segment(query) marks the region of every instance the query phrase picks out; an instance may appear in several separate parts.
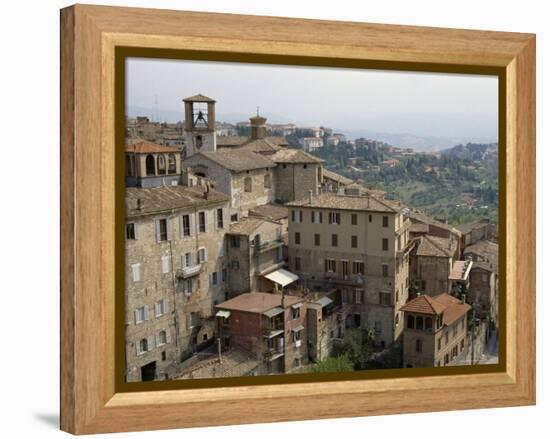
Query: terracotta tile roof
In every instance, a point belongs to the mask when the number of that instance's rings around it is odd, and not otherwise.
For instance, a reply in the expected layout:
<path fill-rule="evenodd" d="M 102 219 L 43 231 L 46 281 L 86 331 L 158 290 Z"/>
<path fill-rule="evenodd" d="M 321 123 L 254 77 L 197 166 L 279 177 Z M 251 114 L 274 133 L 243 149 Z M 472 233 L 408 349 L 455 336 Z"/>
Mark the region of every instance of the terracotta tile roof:
<path fill-rule="evenodd" d="M 175 209 L 180 209 L 199 207 L 226 202 L 228 198 L 226 195 L 211 189 L 208 194 L 208 198 L 204 198 L 203 192 L 197 189 L 179 185 L 177 186 L 168 186 L 149 188 L 126 188 L 126 194 L 125 201 L 127 218 L 132 218 L 144 215 L 171 211 Z M 142 208 L 138 209 L 138 203 Z"/>
<path fill-rule="evenodd" d="M 451 240 L 447 238 L 442 238 L 429 235 L 425 235 L 418 238 L 419 243 L 414 254 L 418 256 L 425 256 L 448 257 L 452 257 L 457 249 L 457 243 L 455 240 Z"/>
<path fill-rule="evenodd" d="M 250 140 L 243 144 L 239 149 L 245 149 L 256 152 L 261 153 L 274 153 L 280 150 L 281 147 L 271 142 L 267 138 L 260 139 Z"/>
<path fill-rule="evenodd" d="M 255 152 L 243 149 L 236 149 L 238 150 L 209 152 L 202 152 L 195 155 L 197 156 L 201 155 L 204 157 L 231 171 L 238 172 L 263 168 L 275 167 L 276 166 L 274 162 L 268 158 Z"/>
<path fill-rule="evenodd" d="M 249 211 L 249 215 L 254 216 L 264 217 L 273 220 L 280 220 L 288 217 L 288 209 L 286 206 L 278 204 L 266 204 L 264 205 L 257 206 L 250 210 Z"/>
<path fill-rule="evenodd" d="M 251 292 L 242 294 L 219 304 L 215 307 L 219 309 L 245 311 L 255 313 L 262 313 L 274 308 L 281 306 L 281 294 L 277 294 L 258 292 Z M 284 300 L 284 308 L 288 308 L 294 304 L 302 302 L 304 299 L 298 297 L 285 295 Z"/>
<path fill-rule="evenodd" d="M 279 163 L 306 163 L 319 164 L 324 162 L 324 161 L 300 149 L 279 149 L 275 154 L 270 157 L 274 162 Z"/>
<path fill-rule="evenodd" d="M 425 295 L 421 295 L 413 299 L 400 308 L 401 311 L 408 312 L 424 314 L 433 315 L 437 315 L 442 313 L 446 309 L 445 305 L 437 301 L 433 298 Z"/>
<path fill-rule="evenodd" d="M 209 102 L 213 103 L 217 102 L 215 100 L 211 98 L 201 94 L 196 94 L 198 95 L 191 96 L 183 99 L 183 101 L 205 102 Z"/>
<path fill-rule="evenodd" d="M 266 139 L 273 144 L 284 147 L 288 146 L 288 142 L 285 136 L 267 136 Z"/>
<path fill-rule="evenodd" d="M 329 170 L 325 168 L 324 170 L 323 168 L 323 178 L 324 178 L 338 182 L 341 184 L 345 185 L 349 185 L 353 183 L 353 180 L 339 174 L 335 172 Z"/>
<path fill-rule="evenodd" d="M 410 209 L 409 216 L 412 222 L 422 223 L 435 226 L 461 236 L 461 232 L 456 228 L 450 224 L 445 223 L 441 222 L 419 210 L 415 209 Z"/>
<path fill-rule="evenodd" d="M 453 264 L 452 269 L 448 277 L 449 280 L 466 280 L 472 267 L 472 261 L 455 261 Z"/>
<path fill-rule="evenodd" d="M 216 136 L 216 141 L 217 147 L 231 147 L 240 146 L 249 140 L 250 139 L 246 136 Z"/>
<path fill-rule="evenodd" d="M 176 147 L 172 146 L 167 146 L 141 140 L 134 143 L 126 144 L 126 152 L 145 153 L 179 153 L 180 149 Z"/>
<path fill-rule="evenodd" d="M 293 207 L 310 207 L 326 209 L 349 210 L 396 213 L 400 210 L 385 200 L 369 196 L 363 196 L 343 195 L 326 192 L 313 197 L 311 205 L 309 202 L 309 196 L 299 200 L 287 203 L 286 206 Z"/>
<path fill-rule="evenodd" d="M 245 235 L 249 235 L 253 233 L 256 229 L 267 220 L 255 217 L 242 217 L 238 222 L 230 224 L 229 231 L 230 234 Z"/>
<path fill-rule="evenodd" d="M 434 315 L 443 314 L 443 324 L 448 326 L 465 315 L 471 308 L 471 306 L 452 296 L 446 293 L 444 293 L 434 297 L 427 296 L 425 295 L 419 296 L 410 301 L 400 308 L 401 311 L 421 314 Z"/>
<path fill-rule="evenodd" d="M 468 223 L 461 224 L 456 227 L 459 230 L 464 234 L 468 233 L 477 228 L 487 227 L 485 226 L 489 225 L 489 221 L 487 220 L 479 220 L 481 221 L 476 221 Z"/>
<path fill-rule="evenodd" d="M 494 264 L 498 264 L 498 258 L 499 248 L 498 244 L 488 240 L 484 240 L 468 246 L 464 249 L 464 254 L 471 253 L 482 257 L 488 261 Z"/>

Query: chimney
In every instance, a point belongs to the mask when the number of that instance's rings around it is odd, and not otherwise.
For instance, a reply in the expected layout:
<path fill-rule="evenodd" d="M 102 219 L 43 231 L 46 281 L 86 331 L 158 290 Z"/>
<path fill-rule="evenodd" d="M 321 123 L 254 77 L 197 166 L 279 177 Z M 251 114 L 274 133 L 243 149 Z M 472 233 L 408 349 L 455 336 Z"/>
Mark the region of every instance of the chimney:
<path fill-rule="evenodd" d="M 309 202 L 310 206 L 312 204 L 313 196 L 313 191 L 311 190 L 309 190 Z"/>

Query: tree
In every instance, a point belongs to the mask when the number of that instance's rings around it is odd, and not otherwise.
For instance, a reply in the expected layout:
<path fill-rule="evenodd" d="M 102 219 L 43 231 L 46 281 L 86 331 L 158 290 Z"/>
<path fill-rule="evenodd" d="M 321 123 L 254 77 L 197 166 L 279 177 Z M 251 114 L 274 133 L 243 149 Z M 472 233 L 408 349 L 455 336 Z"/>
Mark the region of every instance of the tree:
<path fill-rule="evenodd" d="M 347 356 L 348 355 L 341 355 L 336 357 L 330 357 L 324 360 L 319 362 L 311 367 L 311 372 L 315 373 L 318 372 L 339 372 L 354 371 L 353 364 Z"/>
<path fill-rule="evenodd" d="M 373 351 L 373 335 L 372 330 L 361 327 L 362 328 L 349 329 L 345 332 L 343 347 L 343 351 L 352 363 L 355 370 L 362 370 L 366 368 Z"/>

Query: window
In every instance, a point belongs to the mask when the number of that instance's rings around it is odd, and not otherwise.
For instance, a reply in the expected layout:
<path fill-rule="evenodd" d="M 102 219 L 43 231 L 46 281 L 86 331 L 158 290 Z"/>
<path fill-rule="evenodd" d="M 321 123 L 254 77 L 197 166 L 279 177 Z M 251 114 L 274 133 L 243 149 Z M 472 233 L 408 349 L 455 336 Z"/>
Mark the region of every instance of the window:
<path fill-rule="evenodd" d="M 265 176 L 264 174 L 264 189 L 270 189 L 271 187 L 271 176 L 270 174 L 266 174 Z"/>
<path fill-rule="evenodd" d="M 240 268 L 240 265 L 238 260 L 233 260 L 231 263 L 231 268 L 237 270 Z"/>
<path fill-rule="evenodd" d="M 437 350 L 439 351 L 441 348 L 441 338 L 439 338 L 437 342 Z"/>
<path fill-rule="evenodd" d="M 453 337 L 456 337 L 458 329 L 457 325 L 454 325 L 453 330 Z"/>
<path fill-rule="evenodd" d="M 203 262 L 207 261 L 207 252 L 206 248 L 202 247 L 203 248 L 199 248 L 198 253 L 198 262 L 200 263 L 205 263 Z"/>
<path fill-rule="evenodd" d="M 300 271 L 301 269 L 301 259 L 300 257 L 296 257 L 295 260 L 295 269 L 296 271 Z"/>
<path fill-rule="evenodd" d="M 329 212 L 329 224 L 340 224 L 340 213 L 336 212 Z"/>
<path fill-rule="evenodd" d="M 144 321 L 148 320 L 148 310 L 147 306 L 144 306 L 137 308 L 134 313 L 135 321 L 136 324 L 140 323 Z"/>
<path fill-rule="evenodd" d="M 326 259 L 325 262 L 325 272 L 335 272 L 336 270 L 336 261 L 333 259 Z"/>
<path fill-rule="evenodd" d="M 182 237 L 189 236 L 191 235 L 191 225 L 190 216 L 188 215 L 183 215 L 181 220 L 182 230 L 182 234 L 181 232 Z"/>
<path fill-rule="evenodd" d="M 416 329 L 419 330 L 423 330 L 424 328 L 424 319 L 422 317 L 418 316 L 416 318 Z"/>
<path fill-rule="evenodd" d="M 464 349 L 465 345 L 465 341 L 463 338 L 460 343 L 460 351 L 462 352 Z"/>
<path fill-rule="evenodd" d="M 161 361 L 166 361 L 166 351 L 162 351 L 161 354 Z"/>
<path fill-rule="evenodd" d="M 223 208 L 218 208 L 216 212 L 217 216 L 217 228 L 220 229 L 224 227 L 223 212 Z"/>
<path fill-rule="evenodd" d="M 294 361 L 294 367 L 296 367 L 296 368 L 300 367 L 300 358 L 295 358 Z"/>
<path fill-rule="evenodd" d="M 295 244 L 298 245 L 300 244 L 301 239 L 300 232 L 295 232 L 294 241 Z"/>
<path fill-rule="evenodd" d="M 312 211 L 311 214 L 311 219 L 312 223 L 322 224 L 322 212 L 320 211 Z"/>
<path fill-rule="evenodd" d="M 247 192 L 252 192 L 252 181 L 251 177 L 246 177 L 244 180 L 244 191 Z"/>
<path fill-rule="evenodd" d="M 168 220 L 165 218 L 156 221 L 156 236 L 157 242 L 165 241 L 169 240 L 169 235 Z"/>
<path fill-rule="evenodd" d="M 212 275 L 212 285 L 217 285 L 218 283 L 218 274 L 217 272 L 213 272 Z"/>
<path fill-rule="evenodd" d="M 422 341 L 421 339 L 417 339 L 416 342 L 416 352 L 421 353 L 422 351 Z"/>
<path fill-rule="evenodd" d="M 142 354 L 148 351 L 148 341 L 145 337 L 144 339 L 141 339 L 138 345 L 138 354 Z"/>
<path fill-rule="evenodd" d="M 302 223 L 303 221 L 303 211 L 301 210 L 297 213 L 299 213 L 299 222 Z"/>
<path fill-rule="evenodd" d="M 237 222 L 238 222 L 238 213 L 234 213 L 236 214 L 232 214 L 230 218 L 232 223 Z"/>
<path fill-rule="evenodd" d="M 182 268 L 190 267 L 193 265 L 192 260 L 192 254 L 190 253 L 185 253 L 182 257 Z"/>
<path fill-rule="evenodd" d="M 395 316 L 395 326 L 397 327 L 399 324 L 399 315 L 401 314 L 397 313 Z"/>
<path fill-rule="evenodd" d="M 236 235 L 230 235 L 230 247 L 233 248 L 239 248 L 240 246 L 240 236 Z"/>
<path fill-rule="evenodd" d="M 370 214 L 369 213 L 368 218 L 369 223 L 372 222 L 372 215 Z"/>
<path fill-rule="evenodd" d="M 146 175 L 149 176 L 154 176 L 155 174 L 155 160 L 153 156 L 152 155 L 148 155 L 146 158 Z"/>
<path fill-rule="evenodd" d="M 162 256 L 161 259 L 162 273 L 165 274 L 169 272 L 170 270 L 170 256 L 164 255 L 166 256 Z"/>
<path fill-rule="evenodd" d="M 206 232 L 206 214 L 203 210 L 203 212 L 199 212 L 198 216 L 199 218 L 199 232 L 203 233 Z"/>
<path fill-rule="evenodd" d="M 332 234 L 331 240 L 332 244 L 333 247 L 337 247 L 338 245 L 338 235 L 336 234 Z"/>
<path fill-rule="evenodd" d="M 199 321 L 199 314 L 196 312 L 191 312 L 187 314 L 187 324 L 188 328 L 192 328 L 198 325 Z"/>
<path fill-rule="evenodd" d="M 414 316 L 410 315 L 408 315 L 407 318 L 407 329 L 414 329 Z"/>
<path fill-rule="evenodd" d="M 389 220 L 388 216 L 382 216 L 382 227 L 383 227 L 387 228 L 389 225 Z"/>
<path fill-rule="evenodd" d="M 357 225 L 357 214 L 352 214 L 351 217 L 351 225 Z"/>
<path fill-rule="evenodd" d="M 345 304 L 349 303 L 349 293 L 348 289 L 345 288 L 341 290 L 341 301 L 344 305 Z"/>
<path fill-rule="evenodd" d="M 375 321 L 374 324 L 374 330 L 376 334 L 380 334 L 382 331 L 381 326 L 381 322 L 379 321 Z"/>
<path fill-rule="evenodd" d="M 193 279 L 191 278 L 189 279 L 184 280 L 183 286 L 183 290 L 184 294 L 189 295 L 191 295 L 193 292 L 193 286 L 194 288 Z"/>
<path fill-rule="evenodd" d="M 387 264 L 382 264 L 382 276 L 384 277 L 388 277 L 389 273 L 389 268 Z"/>
<path fill-rule="evenodd" d="M 293 210 L 291 212 L 291 218 L 292 222 L 296 222 L 296 212 L 297 211 Z"/>
<path fill-rule="evenodd" d="M 364 262 L 362 261 L 354 261 L 353 264 L 353 274 L 359 274 L 363 275 L 364 273 Z"/>
<path fill-rule="evenodd" d="M 379 292 L 379 304 L 382 305 L 390 306 L 391 304 L 391 293 Z"/>
<path fill-rule="evenodd" d="M 358 246 L 358 237 L 356 235 L 352 235 L 351 238 L 351 247 L 353 248 L 357 248 Z"/>
<path fill-rule="evenodd" d="M 448 331 L 445 335 L 445 345 L 447 345 L 449 341 L 449 335 Z"/>
<path fill-rule="evenodd" d="M 383 238 L 382 241 L 382 250 L 384 251 L 388 251 L 389 247 L 389 242 L 387 238 Z"/>
<path fill-rule="evenodd" d="M 223 268 L 225 269 L 222 269 L 222 283 L 225 283 L 227 280 L 227 269 Z"/>
<path fill-rule="evenodd" d="M 292 319 L 298 319 L 300 316 L 300 308 L 298 307 L 296 308 L 292 308 Z M 293 333 L 296 334 L 296 333 L 297 332 Z"/>
<path fill-rule="evenodd" d="M 131 265 L 132 273 L 132 278 L 134 282 L 137 282 L 141 280 L 140 264 L 138 262 L 137 264 L 133 264 Z"/>
<path fill-rule="evenodd" d="M 136 225 L 133 223 L 130 223 L 126 224 L 126 239 L 129 240 L 135 240 L 136 238 Z"/>
<path fill-rule="evenodd" d="M 166 331 L 162 330 L 164 331 L 160 331 L 157 337 L 157 347 L 161 346 L 167 343 L 167 335 Z"/>
<path fill-rule="evenodd" d="M 173 154 L 169 154 L 168 157 L 168 173 L 171 174 L 175 174 L 177 173 L 176 162 L 176 156 Z"/>
<path fill-rule="evenodd" d="M 362 304 L 364 301 L 364 290 L 362 289 L 355 289 L 354 291 L 353 302 L 356 304 Z"/>
<path fill-rule="evenodd" d="M 342 260 L 341 263 L 342 270 L 342 274 L 345 276 L 349 274 L 349 262 L 346 260 Z"/>
<path fill-rule="evenodd" d="M 320 234 L 316 233 L 315 235 L 314 233 L 314 245 L 316 246 L 320 246 Z"/>
<path fill-rule="evenodd" d="M 165 300 L 164 299 L 160 299 L 162 300 L 156 302 L 154 307 L 155 311 L 155 317 L 160 317 L 165 314 L 167 313 L 167 305 Z"/>
<path fill-rule="evenodd" d="M 427 317 L 425 320 L 425 329 L 427 330 L 431 330 L 433 327 L 433 321 L 431 317 Z"/>
<path fill-rule="evenodd" d="M 163 155 L 159 155 L 157 159 L 158 169 L 158 173 L 161 174 L 165 174 L 166 172 L 166 163 L 165 158 Z"/>

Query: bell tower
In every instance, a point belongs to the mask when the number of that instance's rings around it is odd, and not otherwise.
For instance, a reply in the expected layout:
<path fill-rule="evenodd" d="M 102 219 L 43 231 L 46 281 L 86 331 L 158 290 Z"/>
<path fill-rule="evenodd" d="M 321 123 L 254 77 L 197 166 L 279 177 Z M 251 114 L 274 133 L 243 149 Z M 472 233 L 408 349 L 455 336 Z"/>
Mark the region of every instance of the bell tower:
<path fill-rule="evenodd" d="M 189 157 L 198 152 L 205 151 L 216 151 L 216 134 L 215 103 L 216 101 L 204 95 L 199 94 L 184 99 L 185 118 L 184 133 L 185 139 L 186 157 Z"/>

